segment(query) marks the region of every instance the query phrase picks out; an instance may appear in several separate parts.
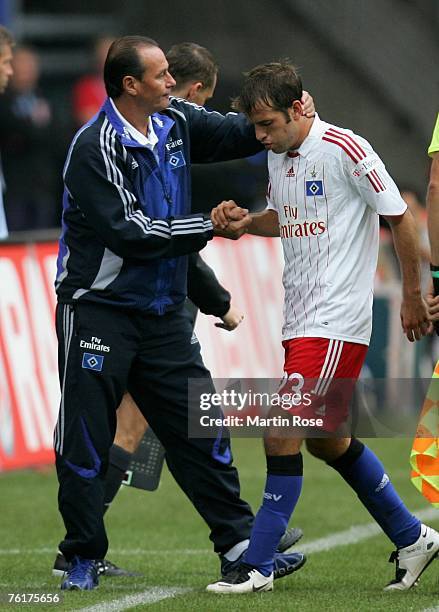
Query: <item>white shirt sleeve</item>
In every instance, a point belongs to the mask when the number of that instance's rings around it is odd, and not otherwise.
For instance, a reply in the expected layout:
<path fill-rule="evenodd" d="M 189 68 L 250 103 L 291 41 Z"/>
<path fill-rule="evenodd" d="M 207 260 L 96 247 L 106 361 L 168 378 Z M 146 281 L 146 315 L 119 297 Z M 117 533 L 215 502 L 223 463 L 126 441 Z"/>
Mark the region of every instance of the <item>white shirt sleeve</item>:
<path fill-rule="evenodd" d="M 358 152 L 358 156 L 356 160 L 347 155 L 343 156 L 344 171 L 350 183 L 370 208 L 380 215 L 401 215 L 406 211 L 407 207 L 394 181 L 387 171 L 383 162 L 373 149 L 369 142 L 355 134 L 352 139 Z"/>

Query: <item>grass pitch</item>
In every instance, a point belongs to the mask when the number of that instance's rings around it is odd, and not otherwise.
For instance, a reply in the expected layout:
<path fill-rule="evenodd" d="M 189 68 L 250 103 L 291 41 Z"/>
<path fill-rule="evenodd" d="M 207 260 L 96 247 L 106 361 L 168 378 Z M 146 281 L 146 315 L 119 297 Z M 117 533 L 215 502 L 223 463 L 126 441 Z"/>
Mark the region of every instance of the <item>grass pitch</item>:
<path fill-rule="evenodd" d="M 276 581 L 274 592 L 242 596 L 216 596 L 203 592 L 206 584 L 219 576 L 219 562 L 211 550 L 207 529 L 165 469 L 159 490 L 151 494 L 132 489 L 122 490 L 108 513 L 107 526 L 110 542 L 109 559 L 121 566 L 144 572 L 141 578 L 101 578 L 99 588 L 91 592 L 67 592 L 60 604 L 29 604 L 24 607 L 42 610 L 99 610 L 150 609 L 167 611 L 199 610 L 203 612 L 278 610 L 312 611 L 333 610 L 338 612 L 409 611 L 439 610 L 439 562 L 435 561 L 422 577 L 420 585 L 408 593 L 383 593 L 382 588 L 393 576 L 394 566 L 386 562 L 393 546 L 382 534 L 345 546 L 328 546 L 328 550 L 310 553 L 303 569 L 289 577 Z M 51 468 L 47 473 L 30 471 L 0 475 L 0 507 L 2 511 L 0 527 L 0 609 L 16 610 L 25 604 L 7 604 L 7 593 L 59 593 L 59 579 L 52 577 L 51 572 L 57 544 L 63 532 L 56 505 L 57 482 L 54 472 Z M 303 492 L 292 522 L 305 530 L 305 536 L 296 548 L 345 530 L 352 526 L 370 524 L 371 518 L 339 476 L 305 452 L 305 476 Z M 409 440 L 372 440 L 369 444 L 379 455 L 402 497 L 412 510 L 428 509 L 428 505 L 409 482 Z M 235 439 L 233 445 L 236 464 L 240 470 L 243 494 L 256 511 L 260 501 L 264 479 L 265 464 L 260 440 Z M 439 529 L 439 510 L 430 524 Z M 154 596 L 168 596 L 154 603 Z M 175 587 L 177 595 L 169 597 Z"/>

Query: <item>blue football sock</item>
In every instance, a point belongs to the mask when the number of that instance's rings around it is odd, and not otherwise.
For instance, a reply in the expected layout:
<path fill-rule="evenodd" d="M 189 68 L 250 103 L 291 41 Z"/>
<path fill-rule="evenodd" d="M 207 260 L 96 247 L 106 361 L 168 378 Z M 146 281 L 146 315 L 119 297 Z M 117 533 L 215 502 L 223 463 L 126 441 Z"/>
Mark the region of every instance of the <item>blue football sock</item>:
<path fill-rule="evenodd" d="M 274 565 L 273 558 L 279 542 L 284 533 L 300 495 L 303 477 L 302 454 L 276 457 L 267 457 L 267 475 L 266 484 L 263 496 L 263 502 L 256 516 L 251 535 L 249 546 L 244 556 L 244 562 L 256 568 L 264 575 L 268 576 L 272 573 Z"/>
<path fill-rule="evenodd" d="M 340 458 L 328 464 L 337 470 L 357 494 L 360 500 L 397 548 L 401 548 L 410 545 L 419 538 L 421 521 L 410 513 L 399 496 L 385 471 L 381 462 L 371 450 L 356 439 L 352 439 L 349 449 Z"/>

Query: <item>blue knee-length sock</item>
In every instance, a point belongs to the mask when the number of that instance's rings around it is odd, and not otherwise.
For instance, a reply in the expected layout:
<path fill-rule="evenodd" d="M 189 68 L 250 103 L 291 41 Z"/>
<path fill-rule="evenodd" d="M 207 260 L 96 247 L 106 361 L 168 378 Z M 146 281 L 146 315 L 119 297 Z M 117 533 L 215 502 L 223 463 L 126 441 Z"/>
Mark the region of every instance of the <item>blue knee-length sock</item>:
<path fill-rule="evenodd" d="M 382 463 L 372 451 L 357 439 L 353 438 L 347 451 L 335 461 L 327 463 L 338 471 L 345 480 L 357 494 L 360 500 L 397 548 L 402 548 L 413 543 L 419 538 L 421 522 L 410 513 L 399 496 L 385 471 Z"/>
<path fill-rule="evenodd" d="M 256 568 L 264 575 L 269 576 L 273 570 L 274 564 L 273 558 L 280 540 L 284 533 L 299 498 L 302 486 L 303 474 L 303 463 L 301 453 L 295 455 L 281 456 L 267 456 L 267 476 L 262 505 L 257 513 L 252 531 L 249 545 L 244 557 L 244 562 Z"/>

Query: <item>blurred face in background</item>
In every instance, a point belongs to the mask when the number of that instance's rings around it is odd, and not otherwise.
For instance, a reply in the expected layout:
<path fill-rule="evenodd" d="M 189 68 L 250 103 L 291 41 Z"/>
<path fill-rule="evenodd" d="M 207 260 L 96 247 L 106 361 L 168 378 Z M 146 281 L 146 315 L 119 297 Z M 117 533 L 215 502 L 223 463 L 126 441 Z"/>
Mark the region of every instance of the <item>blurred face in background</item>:
<path fill-rule="evenodd" d="M 9 80 L 13 73 L 12 60 L 13 60 L 12 49 L 10 45 L 5 44 L 0 47 L 0 93 L 4 92 L 8 84 Z"/>
<path fill-rule="evenodd" d="M 32 51 L 28 49 L 17 49 L 14 54 L 13 63 L 13 77 L 11 80 L 11 84 L 15 91 L 21 93 L 25 93 L 34 90 L 39 80 L 40 72 L 39 60 L 36 54 Z"/>
<path fill-rule="evenodd" d="M 188 101 L 192 102 L 200 106 L 204 106 L 208 100 L 209 100 L 213 97 L 217 82 L 217 76 L 215 76 L 212 86 L 203 87 L 203 83 L 199 82 L 193 84 L 191 88 L 189 89 L 189 93 L 186 97 Z"/>
<path fill-rule="evenodd" d="M 95 72 L 101 77 L 103 73 L 105 63 L 108 51 L 114 39 L 109 37 L 104 37 L 98 39 L 95 44 L 93 57 L 94 67 Z"/>

